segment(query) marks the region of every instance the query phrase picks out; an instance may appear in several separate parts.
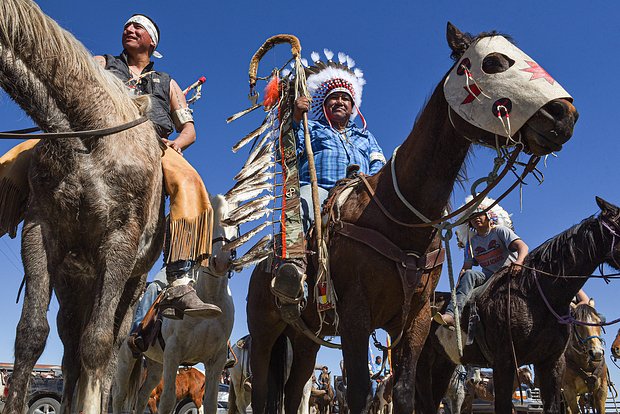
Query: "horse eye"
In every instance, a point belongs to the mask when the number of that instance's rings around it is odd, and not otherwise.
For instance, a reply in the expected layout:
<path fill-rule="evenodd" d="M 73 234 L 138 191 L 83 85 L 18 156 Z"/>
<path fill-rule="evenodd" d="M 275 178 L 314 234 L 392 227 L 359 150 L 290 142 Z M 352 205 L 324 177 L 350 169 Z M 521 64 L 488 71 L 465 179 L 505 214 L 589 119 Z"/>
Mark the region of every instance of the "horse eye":
<path fill-rule="evenodd" d="M 482 69 L 485 73 L 490 74 L 494 74 L 503 72 L 509 69 L 515 62 L 507 56 L 500 53 L 494 52 L 484 57 L 482 64 Z"/>

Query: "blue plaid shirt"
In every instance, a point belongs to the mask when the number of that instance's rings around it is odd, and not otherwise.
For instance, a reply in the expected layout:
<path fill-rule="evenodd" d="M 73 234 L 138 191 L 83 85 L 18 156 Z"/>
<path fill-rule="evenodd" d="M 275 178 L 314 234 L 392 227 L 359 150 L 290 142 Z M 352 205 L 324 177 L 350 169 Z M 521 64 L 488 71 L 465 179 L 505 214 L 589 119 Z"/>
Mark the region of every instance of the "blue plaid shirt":
<path fill-rule="evenodd" d="M 372 175 L 379 171 L 386 161 L 381 148 L 372 134 L 359 128 L 350 120 L 346 130 L 346 137 L 332 129 L 325 120 L 313 121 L 309 120 L 308 124 L 317 173 L 318 185 L 327 190 L 331 189 L 339 179 L 345 178 L 348 165 L 356 164 L 360 166 L 360 172 L 365 174 Z M 305 153 L 304 134 L 303 125 L 292 124 L 298 136 L 297 147 L 300 185 L 305 185 L 310 183 L 307 157 Z"/>

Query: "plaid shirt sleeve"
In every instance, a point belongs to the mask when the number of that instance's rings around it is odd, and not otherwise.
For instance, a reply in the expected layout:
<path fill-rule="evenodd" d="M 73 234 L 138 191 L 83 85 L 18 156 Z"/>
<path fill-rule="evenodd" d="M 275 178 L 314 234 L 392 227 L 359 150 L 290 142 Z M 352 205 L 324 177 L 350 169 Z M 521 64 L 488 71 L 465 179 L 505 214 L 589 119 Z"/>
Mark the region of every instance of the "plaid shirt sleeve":
<path fill-rule="evenodd" d="M 376 174 L 386 163 L 386 160 L 382 150 L 374 136 L 368 131 L 369 145 L 369 174 L 372 175 Z"/>

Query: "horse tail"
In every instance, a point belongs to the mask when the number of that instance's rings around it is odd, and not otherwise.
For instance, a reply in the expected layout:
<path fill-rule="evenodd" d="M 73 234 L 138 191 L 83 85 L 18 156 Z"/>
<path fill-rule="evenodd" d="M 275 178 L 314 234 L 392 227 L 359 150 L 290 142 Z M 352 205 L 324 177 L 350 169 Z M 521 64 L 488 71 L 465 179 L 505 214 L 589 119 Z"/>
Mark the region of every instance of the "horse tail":
<path fill-rule="evenodd" d="M 140 357 L 135 363 L 129 375 L 128 385 L 127 390 L 127 399 L 130 403 L 131 409 L 135 409 L 136 403 L 137 405 L 138 393 L 140 387 L 144 381 L 143 368 L 143 357 Z"/>
<path fill-rule="evenodd" d="M 281 414 L 283 407 L 284 388 L 287 366 L 288 338 L 284 335 L 280 335 L 275 342 L 272 349 L 269 368 L 267 401 L 266 414 Z"/>

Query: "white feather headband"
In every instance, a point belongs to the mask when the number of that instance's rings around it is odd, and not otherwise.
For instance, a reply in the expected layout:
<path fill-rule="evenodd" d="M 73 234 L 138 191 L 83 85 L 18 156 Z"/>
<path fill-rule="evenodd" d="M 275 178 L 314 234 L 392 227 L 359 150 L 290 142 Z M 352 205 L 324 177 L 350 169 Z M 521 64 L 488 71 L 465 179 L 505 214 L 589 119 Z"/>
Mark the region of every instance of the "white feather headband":
<path fill-rule="evenodd" d="M 509 213 L 498 204 L 496 204 L 486 213 L 490 221 L 495 225 L 500 225 L 515 230 Z M 471 229 L 469 225 L 469 221 L 467 221 L 458 226 L 455 232 L 457 237 L 458 246 L 464 248 L 466 245 L 469 238 L 475 234 L 475 230 Z M 493 204 L 496 200 L 486 197 L 473 214 L 485 210 L 489 205 Z M 470 195 L 465 198 L 465 205 L 474 198 Z M 462 215 L 458 218 L 461 219 Z"/>

